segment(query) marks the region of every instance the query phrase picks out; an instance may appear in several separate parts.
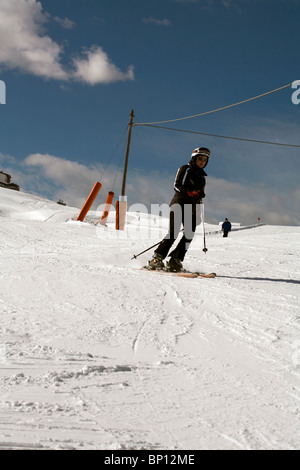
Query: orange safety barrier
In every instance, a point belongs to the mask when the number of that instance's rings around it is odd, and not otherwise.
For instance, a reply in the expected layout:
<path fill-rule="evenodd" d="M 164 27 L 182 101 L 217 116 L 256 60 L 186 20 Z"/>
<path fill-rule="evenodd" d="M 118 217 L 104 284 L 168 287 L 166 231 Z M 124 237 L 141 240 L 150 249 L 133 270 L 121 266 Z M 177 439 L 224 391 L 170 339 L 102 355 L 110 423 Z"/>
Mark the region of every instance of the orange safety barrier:
<path fill-rule="evenodd" d="M 121 229 L 119 227 L 119 200 L 117 200 L 116 203 L 116 230 L 117 230 Z"/>
<path fill-rule="evenodd" d="M 103 212 L 100 222 L 101 225 L 106 225 L 107 220 L 110 210 L 113 200 L 114 196 L 114 192 L 110 191 L 109 190 L 107 197 Z"/>
<path fill-rule="evenodd" d="M 127 197 L 125 196 L 120 196 L 118 201 L 116 203 L 116 230 L 124 230 L 127 211 Z"/>
<path fill-rule="evenodd" d="M 96 197 L 102 186 L 102 184 L 98 182 L 96 182 L 84 205 L 83 206 L 76 220 L 82 222 L 90 209 Z"/>

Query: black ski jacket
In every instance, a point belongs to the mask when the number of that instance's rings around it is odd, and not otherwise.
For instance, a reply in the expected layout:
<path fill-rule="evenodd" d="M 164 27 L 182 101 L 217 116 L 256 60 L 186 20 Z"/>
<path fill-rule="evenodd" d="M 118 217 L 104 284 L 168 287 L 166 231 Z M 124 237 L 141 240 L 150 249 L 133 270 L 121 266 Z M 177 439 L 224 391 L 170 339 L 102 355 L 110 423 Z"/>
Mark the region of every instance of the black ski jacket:
<path fill-rule="evenodd" d="M 182 206 L 185 204 L 191 204 L 196 207 L 205 196 L 204 192 L 206 181 L 205 176 L 207 176 L 206 172 L 202 169 L 190 163 L 179 168 L 177 172 L 174 184 L 175 193 L 171 201 L 170 205 L 176 204 L 180 204 Z M 188 192 L 192 192 L 197 190 L 198 194 L 192 197 L 188 195 Z"/>
<path fill-rule="evenodd" d="M 227 231 L 227 232 L 231 231 L 231 224 L 228 220 L 227 222 L 225 221 L 222 225 L 222 229 L 223 231 Z"/>

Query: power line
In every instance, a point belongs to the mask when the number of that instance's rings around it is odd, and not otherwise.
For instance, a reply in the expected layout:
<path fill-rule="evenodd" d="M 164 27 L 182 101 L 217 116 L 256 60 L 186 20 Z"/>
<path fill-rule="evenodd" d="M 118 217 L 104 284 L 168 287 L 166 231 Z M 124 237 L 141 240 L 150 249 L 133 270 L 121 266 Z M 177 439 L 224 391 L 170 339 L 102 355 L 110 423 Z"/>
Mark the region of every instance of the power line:
<path fill-rule="evenodd" d="M 108 169 L 111 163 L 113 158 L 117 151 L 121 143 L 124 138 L 126 132 L 128 128 L 128 126 L 127 126 L 124 131 L 111 155 L 108 162 L 104 168 L 100 176 L 99 175 L 100 182 L 101 180 Z"/>
<path fill-rule="evenodd" d="M 164 124 L 165 123 L 178 121 L 190 119 L 197 117 L 206 115 L 214 113 L 233 107 L 243 104 L 247 102 L 252 101 L 270 94 L 274 93 L 291 86 L 293 84 L 291 83 L 289 84 L 270 91 L 242 101 L 226 106 L 198 114 L 190 116 L 174 119 L 163 121 L 152 122 L 144 123 L 136 123 L 134 124 L 135 126 L 146 125 Z"/>
<path fill-rule="evenodd" d="M 280 146 L 298 148 L 300 148 L 300 145 L 296 145 L 292 144 L 282 143 L 267 141 L 258 140 L 243 138 L 228 136 L 221 135 L 208 133 L 204 133 L 196 131 L 191 131 L 180 129 L 166 127 L 149 124 L 143 123 L 145 124 L 139 124 L 139 125 L 147 127 L 158 128 L 173 131 L 192 134 L 196 134 L 205 136 L 214 137 L 232 140 L 242 141 L 256 143 L 257 143 Z M 134 124 L 135 127 L 138 124 Z"/>

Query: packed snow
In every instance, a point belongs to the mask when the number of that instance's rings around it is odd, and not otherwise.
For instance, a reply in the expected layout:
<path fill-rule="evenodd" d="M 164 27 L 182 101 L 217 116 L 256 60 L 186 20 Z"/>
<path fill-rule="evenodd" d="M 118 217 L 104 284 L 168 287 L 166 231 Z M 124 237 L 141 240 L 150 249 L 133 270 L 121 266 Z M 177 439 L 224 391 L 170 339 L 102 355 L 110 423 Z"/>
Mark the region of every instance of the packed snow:
<path fill-rule="evenodd" d="M 152 250 L 132 260 L 133 255 L 158 242 L 166 233 L 167 219 L 129 211 L 125 231 L 115 232 L 113 210 L 106 227 L 97 225 L 101 212 L 91 211 L 84 222 L 75 222 L 80 209 L 61 206 L 36 196 L 0 188 L 0 235 L 1 239 L 0 302 L 0 449 L 24 449 L 187 450 L 218 449 L 241 450 L 299 450 L 300 348 L 299 324 L 300 248 L 300 227 L 272 226 L 239 227 L 224 240 L 218 226 L 205 225 L 208 252 L 204 255 L 202 228 L 200 224 L 185 261 L 185 268 L 205 272 L 216 271 L 216 279 L 187 279 L 165 274 L 140 270 L 152 254 Z"/>

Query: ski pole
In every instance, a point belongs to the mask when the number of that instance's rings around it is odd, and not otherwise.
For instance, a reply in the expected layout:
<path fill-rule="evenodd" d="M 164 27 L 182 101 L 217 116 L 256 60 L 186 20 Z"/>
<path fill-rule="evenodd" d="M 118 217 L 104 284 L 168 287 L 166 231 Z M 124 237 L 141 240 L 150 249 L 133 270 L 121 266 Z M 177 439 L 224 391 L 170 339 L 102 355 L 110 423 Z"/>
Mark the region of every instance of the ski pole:
<path fill-rule="evenodd" d="M 161 241 L 157 243 L 148 248 L 136 255 L 132 255 L 134 256 L 130 259 L 135 259 L 144 253 L 157 246 L 161 243 Z M 183 230 L 182 228 L 181 233 Z"/>
<path fill-rule="evenodd" d="M 144 253 L 157 246 L 162 242 L 159 242 L 154 245 L 148 248 L 136 255 L 132 255 L 134 256 L 130 259 L 135 259 Z"/>
<path fill-rule="evenodd" d="M 203 230 L 203 244 L 204 246 L 202 251 L 206 254 L 206 253 L 208 250 L 206 247 L 205 229 L 204 220 L 204 204 L 202 203 L 200 204 L 201 210 L 201 215 Z"/>

